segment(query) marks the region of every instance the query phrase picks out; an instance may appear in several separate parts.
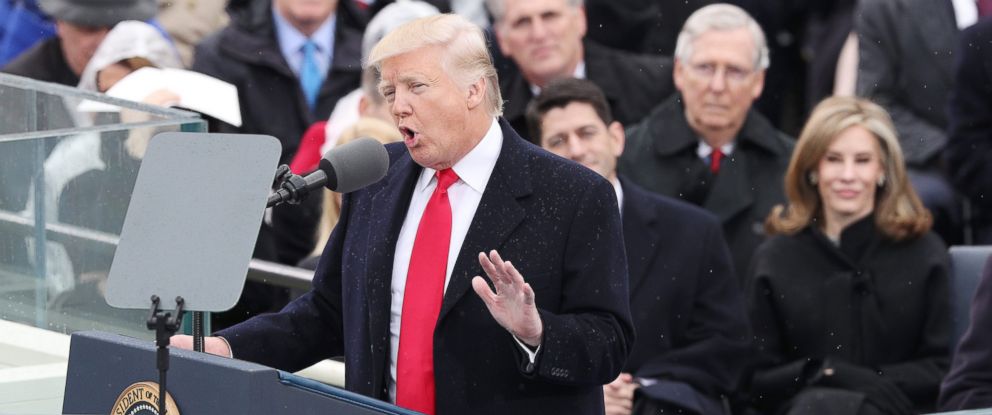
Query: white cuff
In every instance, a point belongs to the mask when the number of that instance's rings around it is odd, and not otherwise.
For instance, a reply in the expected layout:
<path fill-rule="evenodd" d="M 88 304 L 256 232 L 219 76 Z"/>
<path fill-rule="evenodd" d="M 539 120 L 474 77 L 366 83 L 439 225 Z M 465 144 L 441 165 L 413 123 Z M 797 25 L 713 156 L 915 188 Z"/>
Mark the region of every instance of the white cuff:
<path fill-rule="evenodd" d="M 511 335 L 515 341 L 527 355 L 530 363 L 534 364 L 536 356 L 540 349 L 540 345 L 533 349 L 527 345 L 514 335 Z"/>

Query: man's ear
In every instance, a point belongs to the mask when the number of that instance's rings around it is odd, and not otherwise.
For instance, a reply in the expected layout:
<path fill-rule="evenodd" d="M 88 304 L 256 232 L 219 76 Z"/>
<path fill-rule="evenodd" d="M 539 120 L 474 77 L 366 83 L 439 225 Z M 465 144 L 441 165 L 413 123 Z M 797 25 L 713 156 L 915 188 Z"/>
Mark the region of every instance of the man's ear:
<path fill-rule="evenodd" d="M 486 92 L 487 78 L 481 77 L 476 81 L 468 86 L 467 93 L 467 105 L 469 109 L 474 109 L 480 105 L 484 100 Z"/>
<path fill-rule="evenodd" d="M 761 95 L 763 91 L 766 70 L 760 70 L 755 74 L 756 78 L 752 87 L 751 95 L 753 100 L 757 100 Z"/>
<path fill-rule="evenodd" d="M 612 121 L 608 127 L 608 131 L 613 141 L 613 157 L 619 157 L 623 153 L 625 146 L 625 133 L 623 125 L 617 121 Z"/>
<path fill-rule="evenodd" d="M 358 107 L 358 112 L 360 116 L 366 116 L 368 112 L 370 104 L 368 98 L 363 94 L 361 95 Z"/>
<path fill-rule="evenodd" d="M 673 81 L 675 86 L 677 90 L 681 92 L 683 89 L 683 84 L 685 75 L 684 72 L 684 68 L 679 58 L 675 58 L 673 66 L 674 67 L 673 74 Z"/>

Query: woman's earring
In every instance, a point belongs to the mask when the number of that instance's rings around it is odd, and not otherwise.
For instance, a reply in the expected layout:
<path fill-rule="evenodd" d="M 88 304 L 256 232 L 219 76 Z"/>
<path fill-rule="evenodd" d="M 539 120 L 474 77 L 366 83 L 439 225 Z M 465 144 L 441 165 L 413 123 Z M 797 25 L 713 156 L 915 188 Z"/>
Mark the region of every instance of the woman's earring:
<path fill-rule="evenodd" d="M 808 176 L 808 180 L 810 184 L 814 186 L 818 184 L 818 176 L 817 172 L 813 171 L 814 172 L 809 172 Z"/>
<path fill-rule="evenodd" d="M 878 187 L 884 187 L 886 180 L 886 178 L 884 174 L 883 174 L 879 176 L 877 182 Z"/>

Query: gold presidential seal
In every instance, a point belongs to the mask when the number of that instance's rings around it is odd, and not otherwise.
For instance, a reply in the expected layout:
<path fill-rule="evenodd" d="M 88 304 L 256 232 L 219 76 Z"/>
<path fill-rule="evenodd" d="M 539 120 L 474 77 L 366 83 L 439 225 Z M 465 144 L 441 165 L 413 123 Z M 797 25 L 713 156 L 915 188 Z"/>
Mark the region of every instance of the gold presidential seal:
<path fill-rule="evenodd" d="M 111 411 L 111 415 L 159 415 L 158 406 L 159 387 L 157 383 L 149 381 L 135 383 L 126 388 L 118 397 L 115 402 Z M 180 415 L 176 404 L 171 395 L 167 391 L 165 404 L 168 415 Z"/>

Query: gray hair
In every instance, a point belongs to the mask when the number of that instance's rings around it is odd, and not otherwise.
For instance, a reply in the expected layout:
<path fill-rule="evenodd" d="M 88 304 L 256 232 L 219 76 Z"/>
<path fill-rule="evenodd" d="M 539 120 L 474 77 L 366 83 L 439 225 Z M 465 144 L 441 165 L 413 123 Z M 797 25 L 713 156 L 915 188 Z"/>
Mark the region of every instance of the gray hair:
<path fill-rule="evenodd" d="M 485 0 L 486 6 L 493 18 L 494 22 L 501 22 L 505 14 L 505 0 Z M 583 6 L 584 0 L 566 0 L 568 6 L 575 8 Z"/>
<path fill-rule="evenodd" d="M 767 69 L 770 63 L 769 52 L 765 35 L 759 24 L 745 11 L 737 6 L 722 3 L 709 5 L 694 12 L 686 21 L 678 36 L 675 51 L 675 57 L 683 62 L 687 62 L 693 54 L 693 44 L 701 36 L 707 32 L 715 30 L 720 31 L 728 31 L 746 28 L 751 35 L 754 45 L 754 69 L 759 70 Z"/>
<path fill-rule="evenodd" d="M 440 14 L 411 21 L 400 26 L 386 35 L 370 52 L 366 64 L 380 71 L 382 62 L 393 57 L 431 46 L 438 46 L 444 49 L 444 57 L 441 64 L 447 74 L 462 88 L 467 88 L 480 79 L 485 79 L 485 107 L 490 116 L 502 116 L 502 101 L 497 74 L 487 47 L 485 38 L 480 28 L 465 18 L 454 14 Z"/>

